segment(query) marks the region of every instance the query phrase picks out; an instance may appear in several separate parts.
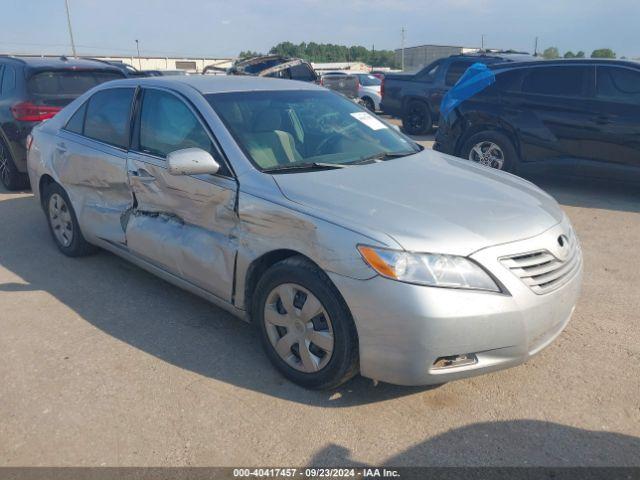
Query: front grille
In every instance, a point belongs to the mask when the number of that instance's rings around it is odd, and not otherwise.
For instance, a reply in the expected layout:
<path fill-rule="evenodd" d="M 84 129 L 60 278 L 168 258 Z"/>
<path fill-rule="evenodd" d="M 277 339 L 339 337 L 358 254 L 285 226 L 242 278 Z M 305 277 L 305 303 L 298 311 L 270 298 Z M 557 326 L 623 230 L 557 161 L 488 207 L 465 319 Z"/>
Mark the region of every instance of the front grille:
<path fill-rule="evenodd" d="M 575 236 L 572 236 L 566 258 L 562 260 L 547 250 L 540 250 L 502 258 L 499 260 L 537 294 L 544 294 L 556 290 L 571 279 L 581 266 L 581 254 L 580 247 Z"/>

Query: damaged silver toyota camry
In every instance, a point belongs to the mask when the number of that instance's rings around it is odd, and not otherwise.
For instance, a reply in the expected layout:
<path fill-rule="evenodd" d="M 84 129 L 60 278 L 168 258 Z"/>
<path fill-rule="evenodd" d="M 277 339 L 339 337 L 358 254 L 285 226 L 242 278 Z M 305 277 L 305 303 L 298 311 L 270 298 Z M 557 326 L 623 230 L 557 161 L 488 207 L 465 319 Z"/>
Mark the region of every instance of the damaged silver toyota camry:
<path fill-rule="evenodd" d="M 581 286 L 582 258 L 579 243 L 566 216 L 551 197 L 520 178 L 422 148 L 383 121 L 343 97 L 315 85 L 266 77 L 204 77 L 144 78 L 108 82 L 91 90 L 33 131 L 28 158 L 29 177 L 58 247 L 67 256 L 82 256 L 103 247 L 258 326 L 267 356 L 288 379 L 309 388 L 334 388 L 359 373 L 375 380 L 407 385 L 435 384 L 518 365 L 550 344 L 563 330 L 573 311 Z"/>

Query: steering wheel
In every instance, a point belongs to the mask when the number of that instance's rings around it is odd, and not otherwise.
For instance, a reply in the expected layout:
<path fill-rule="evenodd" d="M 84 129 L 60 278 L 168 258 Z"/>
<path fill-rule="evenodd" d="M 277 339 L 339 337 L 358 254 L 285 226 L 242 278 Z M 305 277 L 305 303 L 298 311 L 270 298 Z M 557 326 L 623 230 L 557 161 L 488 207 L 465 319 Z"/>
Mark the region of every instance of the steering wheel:
<path fill-rule="evenodd" d="M 336 143 L 342 139 L 343 135 L 336 133 L 332 133 L 318 144 L 318 145 L 314 150 L 314 155 L 320 155 L 332 153 L 336 152 L 329 151 L 331 146 L 332 148 Z"/>

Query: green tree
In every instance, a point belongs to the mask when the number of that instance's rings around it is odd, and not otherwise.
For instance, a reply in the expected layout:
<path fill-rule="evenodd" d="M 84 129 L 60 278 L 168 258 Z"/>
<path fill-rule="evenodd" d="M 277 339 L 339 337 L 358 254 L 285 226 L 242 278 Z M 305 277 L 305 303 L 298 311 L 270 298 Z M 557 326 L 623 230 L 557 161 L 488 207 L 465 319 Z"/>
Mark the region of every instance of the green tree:
<path fill-rule="evenodd" d="M 372 66 L 387 67 L 396 67 L 394 52 L 389 50 L 370 50 L 365 47 L 357 45 L 353 46 L 348 46 L 333 44 L 320 44 L 313 42 L 307 43 L 303 42 L 297 45 L 290 42 L 281 42 L 270 49 L 270 53 L 286 56 L 302 58 L 312 62 L 362 62 Z"/>
<path fill-rule="evenodd" d="M 560 57 L 560 55 L 559 51 L 557 47 L 547 47 L 549 48 L 545 49 L 542 55 L 545 59 L 555 59 Z"/>
<path fill-rule="evenodd" d="M 262 55 L 263 54 L 256 52 L 252 51 L 248 50 L 250 51 L 242 51 L 240 52 L 238 57 L 241 59 L 246 59 Z"/>
<path fill-rule="evenodd" d="M 568 51 L 564 53 L 564 58 L 576 58 L 576 53 L 575 55 L 572 51 Z"/>
<path fill-rule="evenodd" d="M 585 52 L 583 51 L 578 51 L 575 58 L 585 58 Z"/>
<path fill-rule="evenodd" d="M 616 53 L 612 50 L 608 48 L 603 48 L 601 49 L 597 49 L 592 52 L 591 57 L 592 58 L 616 58 Z"/>

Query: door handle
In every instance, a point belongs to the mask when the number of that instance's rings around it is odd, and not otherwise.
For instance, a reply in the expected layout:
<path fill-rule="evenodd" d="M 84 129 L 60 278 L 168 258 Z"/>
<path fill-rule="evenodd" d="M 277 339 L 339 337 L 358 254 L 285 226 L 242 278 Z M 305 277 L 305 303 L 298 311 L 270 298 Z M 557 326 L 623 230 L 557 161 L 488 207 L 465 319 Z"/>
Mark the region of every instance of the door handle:
<path fill-rule="evenodd" d="M 67 149 L 66 144 L 62 143 L 58 143 L 55 148 L 58 152 L 62 153 L 66 153 L 67 151 Z"/>
<path fill-rule="evenodd" d="M 130 169 L 129 174 L 137 179 L 141 182 L 147 183 L 155 181 L 155 177 L 149 173 L 149 172 L 142 168 L 138 170 L 131 170 Z"/>

